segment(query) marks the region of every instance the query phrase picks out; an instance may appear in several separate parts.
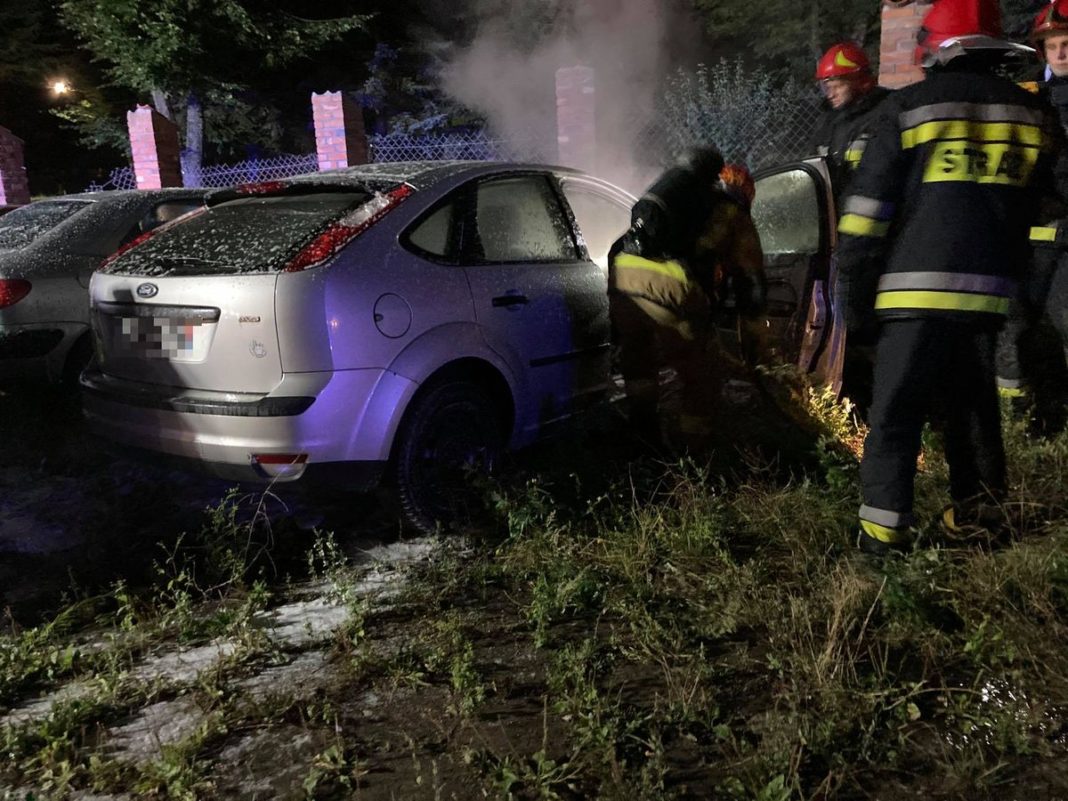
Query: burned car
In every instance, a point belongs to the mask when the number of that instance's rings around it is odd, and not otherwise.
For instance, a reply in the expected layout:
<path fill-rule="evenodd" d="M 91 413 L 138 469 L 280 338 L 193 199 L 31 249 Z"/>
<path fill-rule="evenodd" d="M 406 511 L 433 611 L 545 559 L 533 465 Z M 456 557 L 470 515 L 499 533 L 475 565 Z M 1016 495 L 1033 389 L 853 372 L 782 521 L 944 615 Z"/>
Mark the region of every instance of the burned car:
<path fill-rule="evenodd" d="M 237 479 L 288 481 L 330 467 L 354 488 L 368 488 L 389 471 L 410 520 L 426 530 L 449 516 L 455 493 L 443 469 L 474 461 L 492 462 L 498 453 L 530 444 L 549 425 L 589 405 L 610 387 L 610 335 L 606 296 L 606 256 L 611 243 L 628 225 L 633 197 L 612 185 L 566 168 L 494 163 L 373 164 L 214 192 L 203 210 L 147 236 L 93 275 L 90 300 L 99 360 L 82 376 L 84 409 L 93 428 L 109 440 L 193 460 L 219 475 Z"/>
<path fill-rule="evenodd" d="M 90 357 L 88 285 L 91 274 L 109 254 L 151 228 L 201 204 L 204 190 L 180 190 L 99 192 L 51 198 L 21 206 L 0 217 L 0 385 L 15 385 L 30 381 L 65 382 L 76 386 L 77 376 Z"/>

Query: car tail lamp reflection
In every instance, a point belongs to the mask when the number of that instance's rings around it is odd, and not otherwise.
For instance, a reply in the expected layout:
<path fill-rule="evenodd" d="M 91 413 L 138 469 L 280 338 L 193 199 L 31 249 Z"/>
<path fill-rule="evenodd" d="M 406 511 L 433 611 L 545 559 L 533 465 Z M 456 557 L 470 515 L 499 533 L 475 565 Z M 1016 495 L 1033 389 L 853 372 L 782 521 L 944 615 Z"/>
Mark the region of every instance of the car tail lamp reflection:
<path fill-rule="evenodd" d="M 377 195 L 331 225 L 306 246 L 282 268 L 284 272 L 299 272 L 323 264 L 359 235 L 379 221 L 413 192 L 412 188 L 406 185 L 401 185 L 389 191 Z"/>
<path fill-rule="evenodd" d="M 263 476 L 273 479 L 296 479 L 302 475 L 307 465 L 308 454 L 304 453 L 290 454 L 271 453 L 267 454 L 253 454 L 251 458 L 252 464 Z"/>
<path fill-rule="evenodd" d="M 23 279 L 0 279 L 0 308 L 5 308 L 13 305 L 21 300 L 28 295 L 31 290 L 31 283 Z"/>
<path fill-rule="evenodd" d="M 236 186 L 233 191 L 238 194 L 243 195 L 267 195 L 276 194 L 285 190 L 287 186 L 284 182 L 278 181 L 264 181 L 260 182 L 247 183 Z"/>

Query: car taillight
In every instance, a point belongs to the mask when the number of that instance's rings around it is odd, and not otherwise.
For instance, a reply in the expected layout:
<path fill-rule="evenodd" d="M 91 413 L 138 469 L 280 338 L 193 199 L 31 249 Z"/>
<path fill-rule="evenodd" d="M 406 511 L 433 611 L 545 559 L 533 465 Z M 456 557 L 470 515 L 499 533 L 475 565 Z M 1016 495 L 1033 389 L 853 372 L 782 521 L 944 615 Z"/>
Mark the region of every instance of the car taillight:
<path fill-rule="evenodd" d="M 298 272 L 320 265 L 329 259 L 355 238 L 380 220 L 413 192 L 412 188 L 406 185 L 401 185 L 387 192 L 376 196 L 328 227 L 286 264 L 283 272 Z"/>
<path fill-rule="evenodd" d="M 263 476 L 272 479 L 297 479 L 304 473 L 308 463 L 308 454 L 304 453 L 290 454 L 255 454 L 251 455 L 252 466 Z"/>
<path fill-rule="evenodd" d="M 31 283 L 23 279 L 0 279 L 0 308 L 5 308 L 13 305 L 28 295 L 31 289 Z"/>
<path fill-rule="evenodd" d="M 104 259 L 97 269 L 104 268 L 129 251 L 147 241 L 159 233 L 175 225 L 197 216 L 205 212 L 208 208 L 201 206 L 183 214 L 176 218 L 140 234 L 132 240 L 121 246 L 113 253 Z"/>

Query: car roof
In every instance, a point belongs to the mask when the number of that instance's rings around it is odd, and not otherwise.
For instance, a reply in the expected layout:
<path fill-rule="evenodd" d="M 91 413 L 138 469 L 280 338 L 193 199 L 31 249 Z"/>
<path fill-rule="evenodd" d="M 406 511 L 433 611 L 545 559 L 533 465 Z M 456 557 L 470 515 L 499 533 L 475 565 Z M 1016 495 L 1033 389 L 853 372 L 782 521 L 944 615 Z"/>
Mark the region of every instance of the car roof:
<path fill-rule="evenodd" d="M 583 172 L 572 168 L 555 165 L 501 161 L 456 160 L 452 161 L 415 161 L 365 164 L 342 169 L 305 174 L 282 180 L 286 184 L 312 184 L 321 185 L 335 183 L 342 186 L 365 184 L 369 181 L 382 184 L 393 184 L 406 183 L 417 189 L 426 189 L 444 180 L 504 172 L 544 171 L 585 176 Z"/>

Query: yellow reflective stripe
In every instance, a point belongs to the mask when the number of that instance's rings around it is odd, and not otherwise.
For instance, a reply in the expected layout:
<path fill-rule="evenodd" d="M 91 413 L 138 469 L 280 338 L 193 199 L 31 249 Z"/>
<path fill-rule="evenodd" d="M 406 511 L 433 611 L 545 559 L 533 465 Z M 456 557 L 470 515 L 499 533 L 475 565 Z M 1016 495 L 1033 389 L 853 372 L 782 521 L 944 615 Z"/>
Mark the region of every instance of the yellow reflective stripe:
<path fill-rule="evenodd" d="M 993 295 L 935 291 L 890 291 L 877 294 L 875 305 L 876 309 L 924 309 L 1007 314 L 1010 302 L 1009 298 Z"/>
<path fill-rule="evenodd" d="M 858 149 L 847 149 L 844 156 L 844 161 L 855 168 L 860 162 L 865 151 L 863 147 Z"/>
<path fill-rule="evenodd" d="M 938 120 L 924 123 L 902 131 L 901 137 L 903 149 L 909 149 L 931 141 L 960 140 L 965 139 L 978 142 L 1008 142 L 1036 147 L 1042 147 L 1048 144 L 1047 136 L 1040 126 L 1008 122 L 983 122 L 971 120 Z"/>
<path fill-rule="evenodd" d="M 857 236 L 884 237 L 889 232 L 890 222 L 882 221 L 861 215 L 847 213 L 840 218 L 838 232 Z"/>
<path fill-rule="evenodd" d="M 1056 240 L 1057 227 L 1039 226 L 1030 227 L 1029 237 L 1031 241 L 1044 242 L 1052 242 Z"/>
<path fill-rule="evenodd" d="M 861 529 L 869 536 L 881 542 L 889 544 L 899 544 L 908 540 L 908 536 L 905 531 L 880 525 L 867 520 L 860 520 Z"/>
<path fill-rule="evenodd" d="M 1026 397 L 1029 393 L 1025 387 L 1018 387 L 998 386 L 998 393 L 1003 397 L 1011 398 Z"/>
<path fill-rule="evenodd" d="M 678 261 L 657 261 L 626 253 L 620 253 L 615 257 L 614 264 L 616 268 L 648 270 L 668 277 L 685 284 L 689 284 L 689 278 L 685 270 Z"/>

